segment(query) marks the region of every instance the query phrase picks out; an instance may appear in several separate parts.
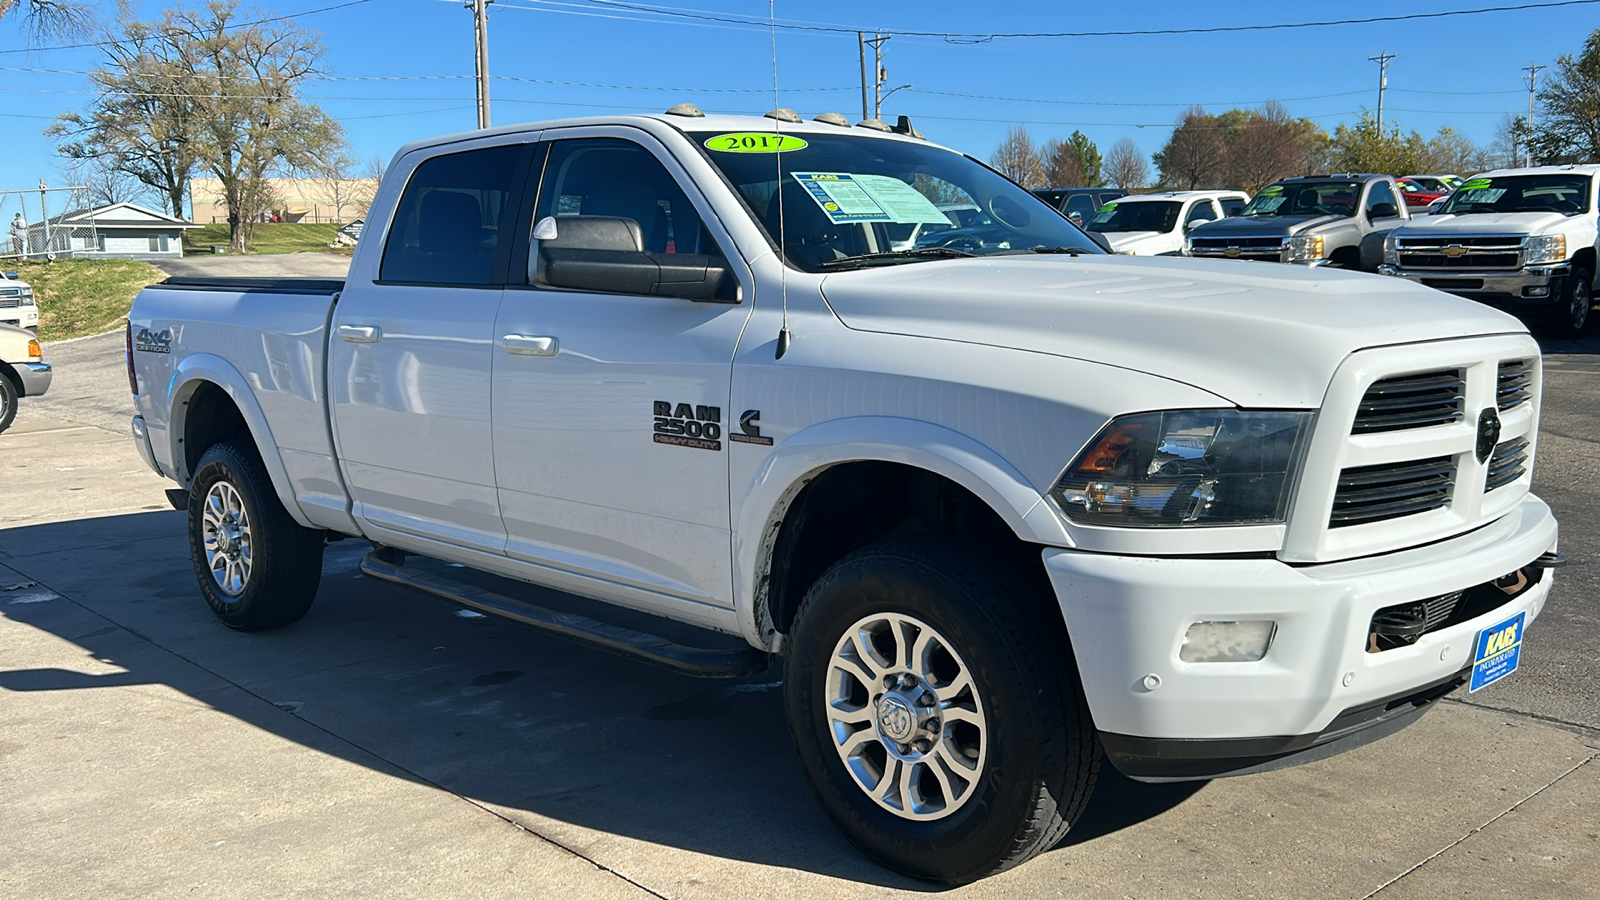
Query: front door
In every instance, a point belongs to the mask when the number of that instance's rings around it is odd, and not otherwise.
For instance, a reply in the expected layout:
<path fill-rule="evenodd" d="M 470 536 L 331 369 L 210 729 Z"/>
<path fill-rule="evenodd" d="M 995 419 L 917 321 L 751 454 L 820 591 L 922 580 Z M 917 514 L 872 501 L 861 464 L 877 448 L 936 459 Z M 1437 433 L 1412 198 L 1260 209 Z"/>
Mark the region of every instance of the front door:
<path fill-rule="evenodd" d="M 535 246 L 526 285 L 508 287 L 496 327 L 493 371 L 494 451 L 499 501 L 512 557 L 568 573 L 582 581 L 568 587 L 633 605 L 658 606 L 667 598 L 722 607 L 732 606 L 727 431 L 739 411 L 728 409 L 733 353 L 751 305 L 732 293 L 721 302 L 699 302 L 667 296 L 555 288 L 540 283 L 539 254 Z M 709 211 L 701 197 L 685 192 L 683 172 L 654 140 L 632 129 L 587 130 L 583 134 L 631 134 L 633 138 L 596 136 L 551 141 L 533 222 L 554 218 L 556 228 L 579 229 L 583 217 L 632 220 L 645 253 L 719 255 L 721 245 L 703 223 Z"/>
<path fill-rule="evenodd" d="M 392 532 L 495 553 L 504 552 L 505 534 L 496 497 L 490 419 L 490 387 L 495 319 L 503 291 L 518 181 L 523 179 L 530 145 L 521 142 L 428 157 L 409 174 L 386 235 L 368 233 L 367 240 L 385 240 L 381 260 L 352 275 L 335 307 L 329 344 L 329 391 L 335 439 L 356 515 L 376 538 Z"/>

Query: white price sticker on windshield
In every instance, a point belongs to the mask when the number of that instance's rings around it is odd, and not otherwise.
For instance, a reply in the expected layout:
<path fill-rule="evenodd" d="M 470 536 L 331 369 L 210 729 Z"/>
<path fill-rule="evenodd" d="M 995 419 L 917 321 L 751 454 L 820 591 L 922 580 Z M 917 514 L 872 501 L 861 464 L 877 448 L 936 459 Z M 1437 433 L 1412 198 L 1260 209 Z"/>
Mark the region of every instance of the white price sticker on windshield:
<path fill-rule="evenodd" d="M 881 222 L 905 224 L 924 223 L 949 224 L 949 219 L 929 200 L 913 187 L 891 176 L 814 172 L 794 172 L 791 176 L 803 186 L 833 224 Z"/>

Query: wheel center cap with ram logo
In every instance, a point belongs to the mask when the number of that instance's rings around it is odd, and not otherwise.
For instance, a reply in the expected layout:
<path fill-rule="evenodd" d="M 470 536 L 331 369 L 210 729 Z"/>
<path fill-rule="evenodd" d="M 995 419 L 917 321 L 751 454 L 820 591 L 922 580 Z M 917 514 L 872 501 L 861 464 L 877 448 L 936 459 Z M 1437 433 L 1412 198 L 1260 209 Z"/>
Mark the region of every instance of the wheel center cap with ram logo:
<path fill-rule="evenodd" d="M 879 729 L 887 737 L 894 741 L 903 743 L 909 740 L 915 731 L 916 719 L 908 702 L 896 695 L 890 694 L 884 696 L 879 704 L 877 718 Z"/>
<path fill-rule="evenodd" d="M 1503 427 L 1496 411 L 1493 407 L 1483 410 L 1479 416 L 1475 449 L 1475 455 L 1479 463 L 1486 463 L 1496 447 Z"/>

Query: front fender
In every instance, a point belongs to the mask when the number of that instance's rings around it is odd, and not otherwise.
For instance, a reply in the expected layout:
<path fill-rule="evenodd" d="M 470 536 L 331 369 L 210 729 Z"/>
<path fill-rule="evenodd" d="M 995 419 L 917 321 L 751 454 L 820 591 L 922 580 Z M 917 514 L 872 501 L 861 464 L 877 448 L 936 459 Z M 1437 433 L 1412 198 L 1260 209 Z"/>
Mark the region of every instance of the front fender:
<path fill-rule="evenodd" d="M 735 605 L 745 636 L 758 646 L 774 649 L 778 638 L 765 611 L 766 581 L 775 542 L 785 514 L 803 487 L 829 467 L 847 462 L 874 461 L 898 463 L 936 473 L 966 488 L 994 510 L 1022 540 L 1064 547 L 1074 546 L 1060 519 L 1022 474 L 990 448 L 959 432 L 929 422 L 886 416 L 864 416 L 833 420 L 812 425 L 783 441 L 766 459 L 745 487 L 734 527 Z"/>
<path fill-rule="evenodd" d="M 168 392 L 171 402 L 167 433 L 168 451 L 180 483 L 187 488 L 194 474 L 188 470 L 183 440 L 187 425 L 188 401 L 202 384 L 211 383 L 226 392 L 243 417 L 262 461 L 283 506 L 297 523 L 309 528 L 319 527 L 306 518 L 295 497 L 292 484 L 265 414 L 242 373 L 226 360 L 213 354 L 198 353 L 184 358 L 174 370 Z"/>

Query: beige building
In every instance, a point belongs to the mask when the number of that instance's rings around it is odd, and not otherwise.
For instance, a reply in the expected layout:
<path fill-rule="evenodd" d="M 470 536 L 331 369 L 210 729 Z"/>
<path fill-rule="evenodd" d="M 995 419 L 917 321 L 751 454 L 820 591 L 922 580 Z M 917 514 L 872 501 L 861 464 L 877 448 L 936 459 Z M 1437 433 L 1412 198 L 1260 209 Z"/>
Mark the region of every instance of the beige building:
<path fill-rule="evenodd" d="M 274 199 L 270 206 L 271 213 L 284 222 L 345 222 L 361 217 L 378 184 L 376 179 L 358 178 L 339 181 L 323 178 L 303 178 L 283 177 L 267 179 Z M 190 182 L 191 221 L 199 224 L 224 223 L 228 221 L 228 212 L 219 180 L 214 178 L 193 178 Z"/>

